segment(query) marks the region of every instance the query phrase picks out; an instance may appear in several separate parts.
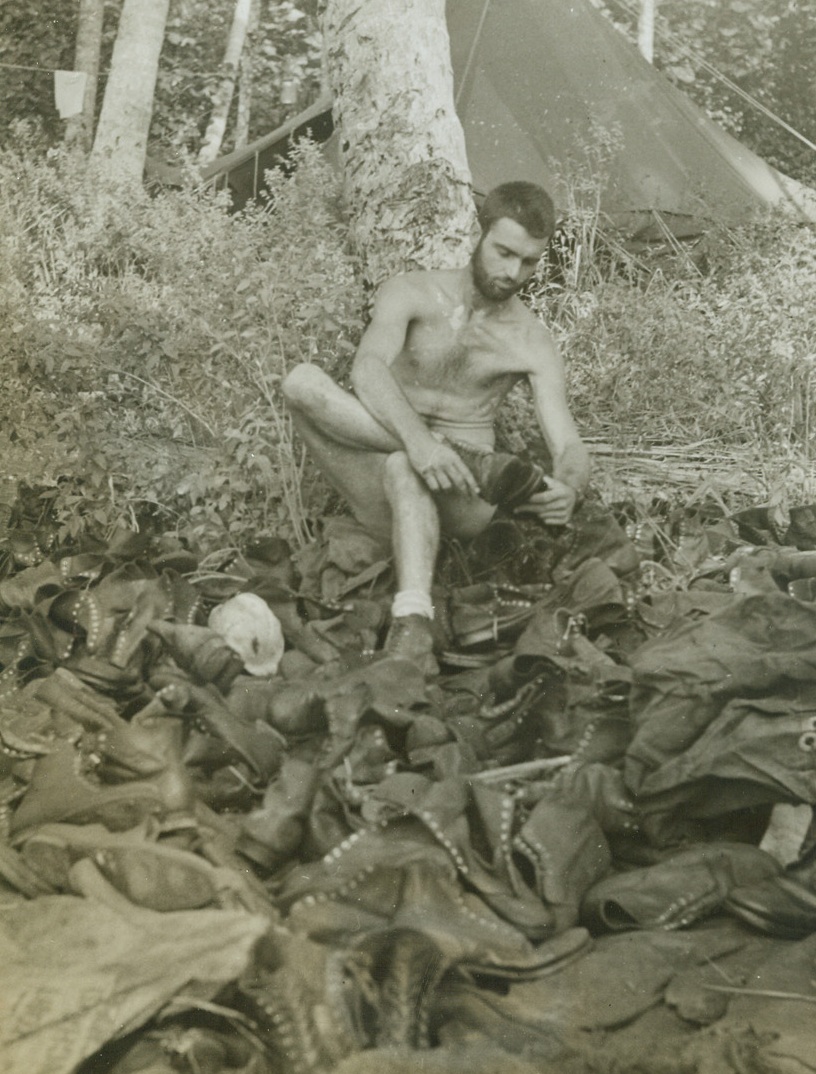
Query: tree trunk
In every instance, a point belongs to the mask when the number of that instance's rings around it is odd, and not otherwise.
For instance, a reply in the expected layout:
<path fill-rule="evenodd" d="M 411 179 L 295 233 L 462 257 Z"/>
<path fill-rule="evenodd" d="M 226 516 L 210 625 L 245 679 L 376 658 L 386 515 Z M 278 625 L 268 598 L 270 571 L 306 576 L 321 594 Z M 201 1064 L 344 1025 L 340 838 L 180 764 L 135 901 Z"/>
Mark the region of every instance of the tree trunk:
<path fill-rule="evenodd" d="M 92 153 L 92 161 L 108 175 L 125 181 L 141 181 L 144 165 L 159 61 L 170 0 L 124 0 L 106 88 Z"/>
<path fill-rule="evenodd" d="M 66 145 L 74 146 L 87 153 L 92 146 L 95 107 L 104 14 L 104 0 L 80 0 L 74 68 L 87 74 L 82 112 L 77 116 L 69 118 L 66 125 L 65 140 Z"/>
<path fill-rule="evenodd" d="M 326 0 L 323 22 L 330 82 L 335 104 L 335 120 L 339 123 L 345 194 L 351 217 L 351 239 L 363 259 L 365 275 L 372 285 L 397 272 L 415 268 L 461 267 L 470 256 L 475 220 L 463 131 L 454 109 L 453 82 L 444 0 Z"/>
<path fill-rule="evenodd" d="M 198 157 L 198 165 L 205 165 L 213 161 L 219 152 L 225 133 L 230 107 L 234 93 L 236 77 L 246 37 L 250 16 L 252 0 L 236 0 L 232 24 L 223 61 L 227 74 L 221 83 L 215 97 L 211 116 Z"/>
<path fill-rule="evenodd" d="M 638 47 L 640 52 L 649 63 L 653 63 L 654 49 L 654 32 L 656 0 L 640 0 L 640 5 L 638 21 Z"/>
<path fill-rule="evenodd" d="M 235 128 L 234 147 L 239 148 L 247 144 L 249 137 L 254 77 L 254 66 L 257 32 L 260 13 L 260 0 L 251 0 L 246 44 L 241 57 L 240 70 L 238 103 Z"/>

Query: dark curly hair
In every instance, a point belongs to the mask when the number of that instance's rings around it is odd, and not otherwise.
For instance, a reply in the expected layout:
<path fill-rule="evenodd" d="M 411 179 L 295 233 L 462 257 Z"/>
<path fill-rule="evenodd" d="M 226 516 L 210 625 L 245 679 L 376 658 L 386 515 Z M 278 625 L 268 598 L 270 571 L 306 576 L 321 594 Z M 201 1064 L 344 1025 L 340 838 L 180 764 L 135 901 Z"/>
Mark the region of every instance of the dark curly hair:
<path fill-rule="evenodd" d="M 549 238 L 553 235 L 556 226 L 555 211 L 551 196 L 541 187 L 528 181 L 515 181 L 502 184 L 496 187 L 487 194 L 478 212 L 478 219 L 483 234 L 487 233 L 495 222 L 503 218 L 509 218 L 520 224 L 532 237 L 542 239 Z"/>

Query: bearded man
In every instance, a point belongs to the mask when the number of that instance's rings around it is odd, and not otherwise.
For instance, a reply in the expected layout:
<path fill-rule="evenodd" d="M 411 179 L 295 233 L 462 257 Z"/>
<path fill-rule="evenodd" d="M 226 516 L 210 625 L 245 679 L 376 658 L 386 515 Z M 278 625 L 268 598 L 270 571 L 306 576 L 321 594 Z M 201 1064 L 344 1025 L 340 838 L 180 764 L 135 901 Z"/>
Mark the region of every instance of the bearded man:
<path fill-rule="evenodd" d="M 478 215 L 482 234 L 468 266 L 458 269 L 407 272 L 390 279 L 380 289 L 350 372 L 354 395 L 343 390 L 315 365 L 301 364 L 286 377 L 282 388 L 296 427 L 318 467 L 368 531 L 390 539 L 398 582 L 385 649 L 433 670 L 432 585 L 441 532 L 468 541 L 487 527 L 499 503 L 536 516 L 546 525 L 566 525 L 589 478 L 589 458 L 567 404 L 563 363 L 551 333 L 517 296 L 548 246 L 556 225 L 552 200 L 542 188 L 524 181 L 499 185 L 485 197 Z M 537 418 L 551 457 L 551 474 L 512 455 L 494 452 L 494 423 L 498 408 L 512 387 L 525 377 L 530 385 Z"/>

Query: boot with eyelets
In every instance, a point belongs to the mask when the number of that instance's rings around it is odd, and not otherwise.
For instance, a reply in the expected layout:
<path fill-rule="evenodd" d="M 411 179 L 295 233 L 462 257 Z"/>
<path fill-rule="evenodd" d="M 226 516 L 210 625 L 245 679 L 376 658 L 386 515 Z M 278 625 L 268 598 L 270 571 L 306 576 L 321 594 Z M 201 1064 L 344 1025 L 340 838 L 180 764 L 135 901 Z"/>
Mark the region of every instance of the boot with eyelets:
<path fill-rule="evenodd" d="M 54 822 L 83 823 L 101 823 L 114 832 L 133 827 L 148 816 L 164 816 L 166 808 L 161 789 L 155 782 L 148 780 L 134 780 L 123 784 L 107 785 L 96 782 L 82 771 L 82 757 L 71 743 L 59 743 L 52 752 L 36 760 L 31 780 L 22 800 L 12 815 L 9 828 L 13 842 L 38 825 Z"/>
<path fill-rule="evenodd" d="M 547 487 L 546 474 L 540 466 L 509 453 L 491 451 L 457 440 L 448 440 L 450 444 L 470 470 L 478 485 L 480 497 L 488 503 L 510 508 L 527 502 L 533 494 Z"/>
<path fill-rule="evenodd" d="M 251 1007 L 253 1021 L 262 1027 L 279 1063 L 275 1068 L 296 1074 L 330 1074 L 342 1059 L 370 1045 L 364 1026 L 365 999 L 373 992 L 366 953 L 327 946 L 280 927 L 272 927 L 256 950 L 254 964 L 237 982 L 240 993 Z"/>
<path fill-rule="evenodd" d="M 654 865 L 607 876 L 586 891 L 581 904 L 581 921 L 594 930 L 617 931 L 644 928 L 673 930 L 687 927 L 725 907 L 732 890 L 771 880 L 780 874 L 781 868 L 772 856 L 750 844 L 715 842 L 680 851 Z"/>
<path fill-rule="evenodd" d="M 434 644 L 434 633 L 432 620 L 425 616 L 417 614 L 411 614 L 393 618 L 384 644 L 384 650 L 389 656 L 409 660 L 420 668 L 426 676 L 438 675 L 439 667 L 433 654 Z"/>

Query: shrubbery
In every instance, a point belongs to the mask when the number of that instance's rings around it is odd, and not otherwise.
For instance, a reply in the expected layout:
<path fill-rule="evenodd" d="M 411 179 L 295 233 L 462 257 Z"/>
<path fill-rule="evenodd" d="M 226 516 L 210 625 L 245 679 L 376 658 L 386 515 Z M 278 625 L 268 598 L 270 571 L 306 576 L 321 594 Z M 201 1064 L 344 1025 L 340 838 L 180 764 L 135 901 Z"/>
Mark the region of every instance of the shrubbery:
<path fill-rule="evenodd" d="M 293 174 L 273 176 L 270 200 L 260 207 L 232 215 L 222 195 L 188 189 L 121 201 L 89 188 L 81 163 L 27 146 L 21 130 L 16 150 L 0 152 L 0 341 L 5 383 L 0 405 L 7 474 L 43 482 L 67 538 L 88 532 L 104 536 L 120 524 L 175 530 L 200 548 L 239 544 L 270 531 L 301 541 L 326 505 L 325 489 L 306 467 L 279 397 L 279 381 L 291 365 L 307 358 L 342 376 L 361 332 L 365 298 L 345 237 L 335 177 L 317 149 L 303 145 Z M 603 246 L 594 220 L 584 221 L 558 280 L 542 277 L 530 300 L 553 325 L 567 359 L 574 412 L 584 433 L 617 452 L 613 466 L 598 465 L 608 495 L 626 494 L 625 456 L 647 445 L 670 446 L 678 458 L 692 444 L 702 476 L 744 466 L 749 499 L 816 499 L 813 474 L 816 326 L 807 301 L 816 288 L 815 230 L 777 222 L 709 238 L 705 272 L 682 256 L 649 264 L 629 258 L 619 248 L 589 257 L 586 250 Z M 519 447 L 535 432 L 530 407 L 516 394 L 503 423 L 506 438 Z"/>
<path fill-rule="evenodd" d="M 274 176 L 267 204 L 232 216 L 224 196 L 189 189 L 126 201 L 101 197 L 88 184 L 82 166 L 57 152 L 40 159 L 25 150 L 0 155 L 0 249 L 5 269 L 0 291 L 0 345 L 6 373 L 2 427 L 13 436 L 22 461 L 55 480 L 54 506 L 68 536 L 88 530 L 105 532 L 117 524 L 173 527 L 200 546 L 245 541 L 257 533 L 280 529 L 295 539 L 305 537 L 309 522 L 301 500 L 301 454 L 293 445 L 288 421 L 279 401 L 278 384 L 291 364 L 310 358 L 337 370 L 348 360 L 360 332 L 363 298 L 345 242 L 334 177 L 317 149 L 304 145 L 293 177 Z"/>

